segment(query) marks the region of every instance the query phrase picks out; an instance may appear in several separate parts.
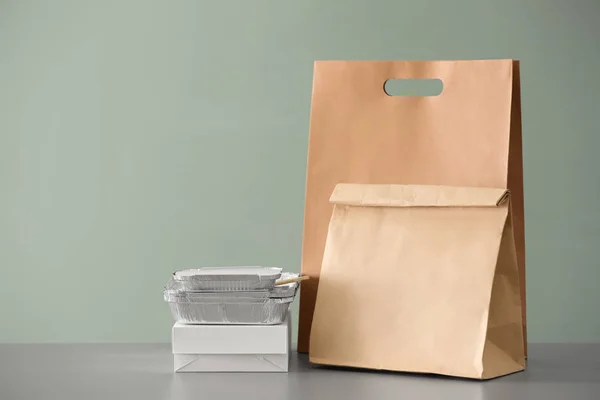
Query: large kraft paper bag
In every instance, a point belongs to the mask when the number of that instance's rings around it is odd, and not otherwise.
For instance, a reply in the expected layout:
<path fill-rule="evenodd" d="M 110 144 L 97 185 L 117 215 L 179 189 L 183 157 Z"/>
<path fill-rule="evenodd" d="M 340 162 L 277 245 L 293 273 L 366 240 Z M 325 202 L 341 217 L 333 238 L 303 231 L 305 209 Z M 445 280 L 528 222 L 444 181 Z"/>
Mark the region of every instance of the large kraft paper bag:
<path fill-rule="evenodd" d="M 332 209 L 328 200 L 336 184 L 343 182 L 352 183 L 441 185 L 508 188 L 511 192 L 514 230 L 520 272 L 523 325 L 525 334 L 525 264 L 524 215 L 519 64 L 512 60 L 484 60 L 480 61 L 319 61 L 315 63 L 311 112 L 302 257 L 302 272 L 312 278 L 301 287 L 298 351 L 308 352 L 310 331 L 328 225 Z M 439 96 L 425 97 L 396 97 L 385 94 L 384 85 L 388 79 L 441 79 L 444 88 Z"/>
<path fill-rule="evenodd" d="M 331 197 L 334 208 L 329 226 L 311 334 L 309 357 L 315 363 L 398 371 L 439 374 L 479 379 L 487 379 L 523 370 L 525 359 L 521 313 L 521 294 L 508 190 L 504 189 L 420 186 L 339 184 Z"/>

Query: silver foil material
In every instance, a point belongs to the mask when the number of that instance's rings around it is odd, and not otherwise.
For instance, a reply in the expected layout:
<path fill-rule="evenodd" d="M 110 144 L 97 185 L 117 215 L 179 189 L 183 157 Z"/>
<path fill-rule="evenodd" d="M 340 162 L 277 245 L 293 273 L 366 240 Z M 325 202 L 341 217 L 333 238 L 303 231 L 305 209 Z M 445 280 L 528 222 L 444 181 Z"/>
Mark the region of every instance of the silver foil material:
<path fill-rule="evenodd" d="M 250 324 L 273 325 L 282 323 L 285 319 L 291 303 L 294 297 L 260 299 L 228 300 L 221 302 L 196 302 L 189 298 L 183 298 L 179 296 L 170 296 L 165 293 L 165 299 L 169 304 L 173 317 L 175 321 L 189 324 Z"/>
<path fill-rule="evenodd" d="M 190 294 L 194 293 L 201 294 L 210 294 L 218 298 L 217 294 L 223 297 L 230 297 L 234 296 L 247 297 L 258 297 L 262 298 L 269 297 L 279 297 L 277 298 L 294 296 L 299 286 L 298 282 L 291 283 L 283 285 L 275 286 L 269 290 L 235 291 L 190 290 L 188 289 L 184 281 L 178 281 L 171 279 L 165 288 L 165 292 L 169 292 L 174 295 L 181 293 L 186 293 Z M 295 278 L 300 275 L 297 273 L 282 273 L 280 280 Z"/>
<path fill-rule="evenodd" d="M 221 268 L 205 268 L 182 270 L 173 273 L 173 280 L 179 282 L 181 290 L 190 291 L 202 290 L 217 291 L 240 291 L 269 290 L 273 288 L 276 281 L 282 276 L 281 269 L 277 268 L 249 267 L 225 267 Z"/>
<path fill-rule="evenodd" d="M 285 318 L 299 286 L 298 282 L 275 286 L 275 281 L 279 279 L 289 279 L 298 277 L 299 273 L 281 273 L 278 269 L 265 272 L 261 270 L 256 274 L 239 274 L 238 272 L 220 275 L 224 280 L 211 280 L 206 277 L 212 278 L 218 275 L 203 273 L 198 280 L 194 280 L 194 270 L 187 270 L 178 277 L 176 272 L 163 291 L 164 299 L 168 302 L 174 319 L 179 322 L 190 324 L 255 324 L 270 325 L 282 323 Z M 247 285 L 248 282 L 255 284 L 257 275 L 259 282 L 264 283 L 269 280 L 269 287 L 256 290 L 247 289 L 258 285 Z M 241 281 L 239 276 L 252 277 L 247 281 Z M 198 289 L 209 287 L 210 290 Z"/>
<path fill-rule="evenodd" d="M 269 297 L 274 298 L 294 297 L 299 286 L 299 282 L 296 282 L 287 284 L 284 285 L 274 286 L 270 293 Z M 294 273 L 284 272 L 281 276 L 280 280 L 296 278 L 300 275 L 298 273 Z"/>
<path fill-rule="evenodd" d="M 185 301 L 214 303 L 215 302 L 242 301 L 252 301 L 258 299 L 264 299 L 269 298 L 271 293 L 265 290 L 259 291 L 239 291 L 241 292 L 227 291 L 216 292 L 208 291 L 183 291 L 176 289 L 170 289 L 168 284 L 163 293 L 166 301 Z"/>

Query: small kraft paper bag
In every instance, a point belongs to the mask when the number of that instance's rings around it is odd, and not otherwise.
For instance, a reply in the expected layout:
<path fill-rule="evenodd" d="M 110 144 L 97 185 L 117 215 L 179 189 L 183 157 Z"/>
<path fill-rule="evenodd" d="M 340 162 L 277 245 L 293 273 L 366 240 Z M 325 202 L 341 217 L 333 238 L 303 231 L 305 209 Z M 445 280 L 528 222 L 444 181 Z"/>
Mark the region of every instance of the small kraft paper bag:
<path fill-rule="evenodd" d="M 309 360 L 314 363 L 384 370 L 439 374 L 476 379 L 488 379 L 523 370 L 525 366 L 521 309 L 521 295 L 509 194 L 507 189 L 431 186 L 338 184 L 330 198 L 334 207 L 328 230 L 310 340 Z"/>
<path fill-rule="evenodd" d="M 525 246 L 519 62 L 511 60 L 479 60 L 475 61 L 319 61 L 315 62 L 309 135 L 302 259 L 302 273 L 312 277 L 301 286 L 298 351 L 308 352 L 311 325 L 326 235 L 332 208 L 328 200 L 337 183 L 437 185 L 504 188 L 510 189 L 517 257 L 519 266 L 524 336 L 526 336 L 525 299 Z M 440 80 L 441 93 L 434 95 L 391 96 L 384 90 L 387 81 L 426 80 Z"/>

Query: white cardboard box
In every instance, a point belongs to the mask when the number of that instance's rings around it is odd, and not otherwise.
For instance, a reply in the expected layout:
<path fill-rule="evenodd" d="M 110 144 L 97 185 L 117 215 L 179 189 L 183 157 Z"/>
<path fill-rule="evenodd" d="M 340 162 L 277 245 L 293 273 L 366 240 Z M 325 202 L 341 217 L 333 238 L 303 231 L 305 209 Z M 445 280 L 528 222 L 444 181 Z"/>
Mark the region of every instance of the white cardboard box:
<path fill-rule="evenodd" d="M 286 323 L 278 325 L 188 325 L 175 323 L 172 329 L 172 349 L 174 356 L 174 372 L 287 372 L 291 342 L 291 324 L 289 314 Z"/>

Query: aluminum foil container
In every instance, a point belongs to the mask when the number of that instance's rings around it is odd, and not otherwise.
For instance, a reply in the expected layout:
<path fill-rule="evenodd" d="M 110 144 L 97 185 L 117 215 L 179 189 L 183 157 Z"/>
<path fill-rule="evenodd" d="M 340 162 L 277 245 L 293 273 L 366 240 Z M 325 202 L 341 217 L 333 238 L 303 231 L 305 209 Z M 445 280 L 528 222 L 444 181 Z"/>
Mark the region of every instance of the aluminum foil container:
<path fill-rule="evenodd" d="M 250 324 L 273 325 L 283 323 L 289 310 L 293 297 L 257 299 L 230 299 L 222 301 L 207 302 L 203 301 L 199 302 L 191 296 L 171 295 L 165 292 L 165 299 L 169 304 L 174 321 L 190 324 Z"/>
<path fill-rule="evenodd" d="M 273 298 L 294 297 L 299 286 L 299 282 L 295 282 L 283 285 L 274 286 L 271 290 L 234 291 L 220 291 L 198 290 L 188 290 L 184 282 L 171 279 L 164 289 L 164 293 L 172 296 L 181 295 L 194 296 L 199 300 L 203 299 L 206 300 L 217 299 L 224 300 L 238 298 L 265 298 L 269 297 Z M 298 277 L 299 273 L 282 273 L 281 279 L 289 279 Z"/>
<path fill-rule="evenodd" d="M 168 285 L 163 292 L 165 299 L 179 299 L 198 303 L 203 302 L 209 303 L 220 302 L 251 301 L 269 298 L 271 293 L 265 290 L 259 291 L 243 291 L 239 292 L 233 291 L 224 292 L 204 291 L 183 291 L 176 289 L 170 289 Z"/>
<path fill-rule="evenodd" d="M 173 273 L 172 279 L 180 284 L 181 290 L 190 291 L 200 290 L 219 291 L 238 291 L 269 290 L 273 288 L 277 280 L 281 277 L 282 273 L 281 268 L 249 267 L 219 267 L 215 268 L 204 268 L 180 270 Z"/>
<path fill-rule="evenodd" d="M 204 290 L 188 290 L 185 282 L 177 281 L 171 279 L 165 287 L 164 292 L 169 292 L 174 295 L 181 294 L 187 294 L 191 295 L 196 294 L 205 294 L 209 296 L 225 298 L 238 297 L 254 297 L 265 298 L 269 297 L 270 291 L 268 290 L 233 291 L 233 290 L 226 291 Z"/>

